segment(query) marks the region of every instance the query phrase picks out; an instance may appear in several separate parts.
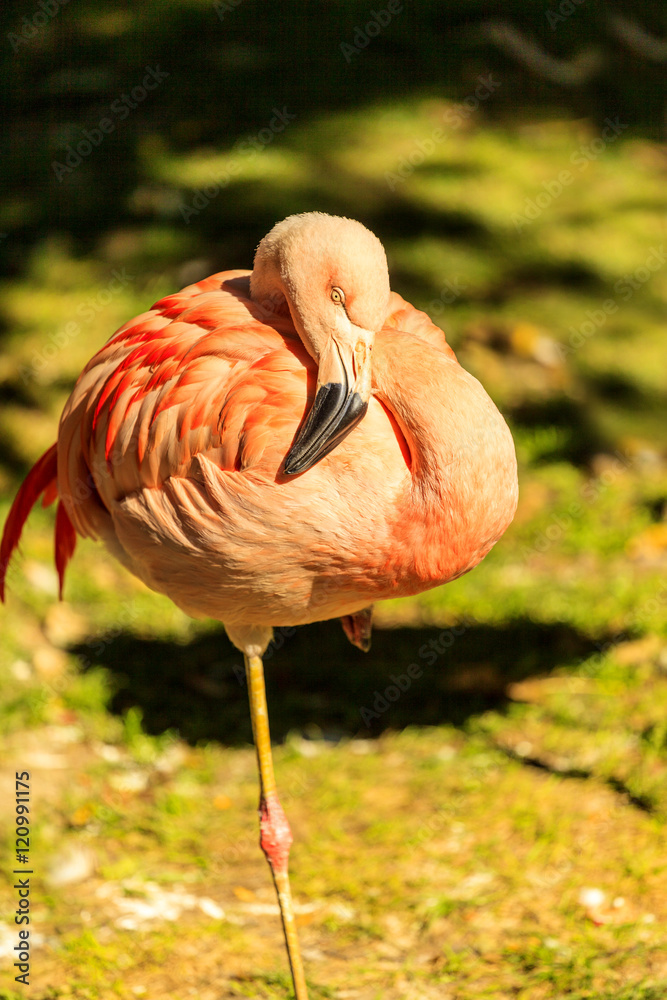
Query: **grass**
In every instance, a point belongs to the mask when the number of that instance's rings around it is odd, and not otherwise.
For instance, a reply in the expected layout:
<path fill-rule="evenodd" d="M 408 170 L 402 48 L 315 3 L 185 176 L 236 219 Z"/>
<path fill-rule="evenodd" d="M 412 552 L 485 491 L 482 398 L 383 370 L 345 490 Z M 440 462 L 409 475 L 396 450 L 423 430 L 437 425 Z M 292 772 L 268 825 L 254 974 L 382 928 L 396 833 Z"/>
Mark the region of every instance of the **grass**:
<path fill-rule="evenodd" d="M 664 445 L 667 267 L 645 263 L 664 238 L 664 161 L 659 147 L 637 137 L 620 138 L 579 170 L 571 158 L 595 138 L 590 123 L 550 115 L 524 126 L 467 119 L 392 191 L 385 178 L 441 120 L 450 105 L 431 100 L 383 103 L 293 126 L 202 210 L 201 229 L 187 229 L 168 205 L 188 204 L 211 170 L 222 169 L 234 153 L 204 147 L 189 153 L 147 137 L 134 193 L 136 222 L 103 232 L 85 253 L 66 236 L 37 240 L 20 273 L 3 287 L 5 336 L 0 375 L 8 401 L 0 416 L 2 516 L 26 467 L 51 443 L 73 378 L 113 328 L 173 288 L 218 267 L 249 265 L 223 237 L 251 220 L 316 206 L 361 216 L 372 224 L 387 246 L 394 287 L 442 323 L 463 364 L 480 378 L 511 421 L 520 462 L 521 500 L 515 523 L 481 567 L 445 588 L 378 608 L 373 651 L 366 657 L 347 646 L 336 622 L 283 635 L 267 664 L 278 781 L 294 831 L 293 878 L 312 998 L 659 1000 L 667 988 L 666 940 L 667 692 L 667 466 Z M 35 951 L 31 998 L 240 997 L 283 998 L 290 990 L 268 872 L 257 848 L 255 768 L 239 656 L 213 623 L 193 622 L 128 575 L 90 543 L 81 543 L 59 605 L 51 559 L 52 512 L 37 510 L 10 573 L 0 658 L 0 735 L 3 794 L 11 801 L 14 769 L 31 770 Z M 552 179 L 569 168 L 574 178 L 528 225 L 515 220 Z M 422 671 L 396 702 L 384 695 L 412 662 Z M 224 235 L 208 261 L 199 260 L 199 238 L 216 228 Z M 5 865 L 0 876 L 3 914 L 14 907 L 13 876 Z M 150 192 L 164 203 L 149 225 L 140 219 Z M 10 811 L 0 821 L 7 856 L 14 857 Z M 132 278 L 111 290 L 113 271 L 122 266 Z M 59 884 L 72 856 L 80 876 Z M 6 917 L 0 945 L 16 930 Z M 74 315 L 79 330 L 62 334 Z"/>

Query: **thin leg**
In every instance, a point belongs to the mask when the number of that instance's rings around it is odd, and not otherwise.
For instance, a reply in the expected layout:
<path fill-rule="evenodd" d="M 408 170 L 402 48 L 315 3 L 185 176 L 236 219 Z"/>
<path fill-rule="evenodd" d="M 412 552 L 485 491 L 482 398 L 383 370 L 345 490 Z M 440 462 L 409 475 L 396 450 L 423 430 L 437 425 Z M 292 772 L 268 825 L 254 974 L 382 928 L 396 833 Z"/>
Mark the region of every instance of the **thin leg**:
<path fill-rule="evenodd" d="M 244 655 L 253 733 L 257 754 L 260 779 L 260 844 L 270 866 L 277 893 L 296 1000 L 308 1000 L 307 990 L 294 916 L 288 870 L 289 851 L 292 843 L 292 834 L 286 817 L 278 798 L 273 766 L 262 657 Z"/>

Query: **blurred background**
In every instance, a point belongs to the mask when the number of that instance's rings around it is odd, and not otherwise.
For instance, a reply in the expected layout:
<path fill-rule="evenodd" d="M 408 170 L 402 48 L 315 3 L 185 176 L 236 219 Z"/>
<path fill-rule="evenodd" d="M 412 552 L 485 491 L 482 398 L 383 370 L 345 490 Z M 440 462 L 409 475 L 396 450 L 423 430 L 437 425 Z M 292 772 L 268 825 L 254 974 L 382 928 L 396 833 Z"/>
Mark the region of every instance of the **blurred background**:
<path fill-rule="evenodd" d="M 174 0 L 148 5 L 92 0 L 4 0 L 0 59 L 2 90 L 0 241 L 0 513 L 3 519 L 26 470 L 54 440 L 63 404 L 84 364 L 118 326 L 168 293 L 221 269 L 251 266 L 255 246 L 276 221 L 293 212 L 319 210 L 361 219 L 386 245 L 393 288 L 432 317 L 508 418 L 519 456 L 521 499 L 514 525 L 479 569 L 445 588 L 377 608 L 373 648 L 367 656 L 348 645 L 337 622 L 278 632 L 266 664 L 279 785 L 295 833 L 294 880 L 312 997 L 658 999 L 667 987 L 665 866 L 667 797 L 667 487 L 665 306 L 667 302 L 667 12 L 655 3 L 584 0 L 503 3 Z M 12 982 L 13 917 L 0 921 L 0 997 L 285 997 L 290 993 L 271 887 L 256 841 L 256 778 L 241 660 L 216 623 L 191 621 L 124 571 L 92 543 L 80 543 L 59 604 L 52 555 L 53 509 L 33 513 L 9 575 L 0 654 L 1 831 L 10 861 L 15 851 L 13 771 L 31 771 L 34 922 L 31 990 Z M 0 875 L 3 912 L 13 912 L 13 876 L 7 864 Z M 395 681 L 413 663 L 421 671 L 399 698 Z"/>

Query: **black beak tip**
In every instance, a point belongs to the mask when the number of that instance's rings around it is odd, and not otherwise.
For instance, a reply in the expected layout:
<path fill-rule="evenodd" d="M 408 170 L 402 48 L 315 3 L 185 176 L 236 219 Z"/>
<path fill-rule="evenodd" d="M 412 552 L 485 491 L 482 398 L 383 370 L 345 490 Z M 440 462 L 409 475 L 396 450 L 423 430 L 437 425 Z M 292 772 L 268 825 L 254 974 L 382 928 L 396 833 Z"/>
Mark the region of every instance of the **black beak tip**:
<path fill-rule="evenodd" d="M 333 450 L 361 420 L 368 409 L 368 405 L 356 391 L 342 397 L 341 388 L 338 384 L 328 384 L 319 390 L 311 411 L 301 431 L 285 459 L 283 467 L 284 474 L 289 476 L 297 475 L 310 469 Z"/>
<path fill-rule="evenodd" d="M 294 459 L 292 456 L 292 451 L 290 451 L 285 460 L 283 468 L 283 473 L 288 476 L 293 476 L 301 473 L 301 472 L 306 470 L 304 463 Z"/>

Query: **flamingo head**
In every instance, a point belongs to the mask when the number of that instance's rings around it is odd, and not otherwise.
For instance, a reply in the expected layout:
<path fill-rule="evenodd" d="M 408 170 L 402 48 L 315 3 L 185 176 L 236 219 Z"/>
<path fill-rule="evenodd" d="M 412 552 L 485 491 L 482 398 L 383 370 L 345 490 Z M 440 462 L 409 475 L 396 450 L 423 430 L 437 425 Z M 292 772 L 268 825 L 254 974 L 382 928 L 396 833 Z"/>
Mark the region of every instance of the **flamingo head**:
<path fill-rule="evenodd" d="M 357 221 L 314 212 L 289 217 L 276 225 L 258 246 L 251 278 L 251 297 L 272 309 L 287 307 L 295 327 L 308 352 L 318 364 L 317 390 L 313 405 L 284 463 L 285 474 L 292 475 L 306 471 L 336 447 L 365 415 L 371 392 L 371 356 L 375 335 L 382 327 L 387 316 L 390 287 L 385 251 L 378 238 Z"/>

